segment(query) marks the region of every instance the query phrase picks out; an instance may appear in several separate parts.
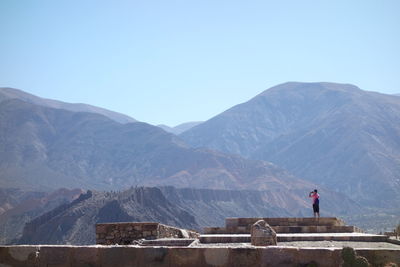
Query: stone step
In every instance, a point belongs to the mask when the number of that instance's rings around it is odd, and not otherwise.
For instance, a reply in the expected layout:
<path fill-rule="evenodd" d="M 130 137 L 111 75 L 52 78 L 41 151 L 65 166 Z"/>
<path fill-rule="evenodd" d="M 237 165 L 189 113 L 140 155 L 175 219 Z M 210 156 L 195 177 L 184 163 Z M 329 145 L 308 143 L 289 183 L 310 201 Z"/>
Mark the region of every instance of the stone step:
<path fill-rule="evenodd" d="M 139 245 L 144 246 L 184 246 L 186 247 L 193 243 L 193 242 L 197 240 L 198 239 L 176 238 L 162 238 L 164 239 L 147 240 L 143 240 L 141 244 Z"/>
<path fill-rule="evenodd" d="M 278 242 L 302 241 L 343 241 L 364 242 L 387 242 L 388 239 L 387 236 L 361 233 L 313 233 L 309 234 L 277 234 Z"/>
<path fill-rule="evenodd" d="M 353 226 L 271 226 L 277 233 L 342 233 L 363 232 L 360 228 Z M 244 227 L 243 225 L 238 227 L 232 227 L 228 228 L 218 227 L 207 227 L 203 229 L 204 234 L 250 234 L 250 226 Z"/>
<path fill-rule="evenodd" d="M 344 221 L 338 218 L 334 217 L 322 217 L 318 219 L 312 217 L 300 218 L 292 218 L 288 217 L 286 218 L 226 218 L 225 225 L 227 229 L 231 228 L 240 227 L 248 227 L 255 223 L 256 221 L 260 220 L 264 220 L 271 226 L 345 226 Z"/>
<path fill-rule="evenodd" d="M 277 234 L 277 238 L 278 242 L 305 241 L 342 241 L 365 242 L 387 242 L 388 239 L 387 236 L 382 235 L 378 235 L 359 233 L 313 233 L 311 234 Z M 213 235 L 205 234 L 200 236 L 200 243 L 250 243 L 251 239 L 250 234 L 217 234 Z"/>
<path fill-rule="evenodd" d="M 249 234 L 215 234 L 209 235 L 205 234 L 199 236 L 200 243 L 208 244 L 211 243 L 250 243 L 251 238 Z"/>
<path fill-rule="evenodd" d="M 363 232 L 360 228 L 353 226 L 273 226 L 272 228 L 278 233 L 351 233 L 356 232 L 360 233 Z"/>

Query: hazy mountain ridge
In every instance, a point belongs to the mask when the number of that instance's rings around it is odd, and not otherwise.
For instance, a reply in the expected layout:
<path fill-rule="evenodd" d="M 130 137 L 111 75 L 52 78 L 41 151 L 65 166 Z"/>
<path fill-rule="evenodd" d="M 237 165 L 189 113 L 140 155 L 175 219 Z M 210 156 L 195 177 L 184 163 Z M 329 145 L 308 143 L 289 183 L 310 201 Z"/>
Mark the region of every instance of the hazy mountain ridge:
<path fill-rule="evenodd" d="M 92 113 L 74 112 L 40 106 L 15 99 L 0 102 L 0 118 L 2 122 L 0 126 L 0 156 L 3 160 L 0 164 L 0 186 L 5 187 L 52 189 L 61 187 L 74 188 L 110 189 L 123 188 L 133 185 L 174 185 L 180 187 L 186 187 L 230 189 L 285 189 L 302 188 L 308 191 L 316 185 L 298 179 L 271 163 L 246 159 L 213 151 L 190 148 L 179 138 L 156 127 L 143 123 L 120 124 L 100 115 Z"/>
<path fill-rule="evenodd" d="M 292 82 L 279 85 L 267 90 L 247 102 L 234 107 L 180 135 L 190 144 L 195 147 L 207 147 L 225 152 L 238 154 L 248 157 L 267 160 L 285 168 L 300 177 L 334 188 L 370 205 L 380 204 L 385 205 L 387 197 L 394 199 L 393 203 L 399 203 L 400 187 L 400 102 L 398 97 L 371 92 L 363 91 L 354 85 L 326 83 L 296 83 Z"/>
<path fill-rule="evenodd" d="M 30 103 L 42 106 L 54 108 L 59 109 L 63 109 L 76 112 L 88 112 L 100 114 L 105 116 L 120 123 L 129 123 L 136 122 L 136 120 L 128 116 L 123 114 L 98 107 L 86 104 L 78 103 L 68 103 L 60 101 L 49 99 L 41 98 L 18 89 L 11 88 L 5 87 L 0 87 L 0 102 L 11 99 L 18 99 Z"/>

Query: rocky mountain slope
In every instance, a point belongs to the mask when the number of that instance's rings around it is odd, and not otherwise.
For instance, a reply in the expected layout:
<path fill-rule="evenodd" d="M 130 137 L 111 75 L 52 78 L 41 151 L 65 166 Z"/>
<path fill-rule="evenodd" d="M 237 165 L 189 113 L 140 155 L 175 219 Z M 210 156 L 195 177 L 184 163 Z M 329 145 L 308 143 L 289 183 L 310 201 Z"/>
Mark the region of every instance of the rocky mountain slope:
<path fill-rule="evenodd" d="M 193 216 L 184 210 L 170 203 L 157 188 L 145 188 L 141 187 L 120 193 L 112 192 L 97 192 L 89 191 L 85 194 L 83 194 L 76 200 L 69 204 L 63 205 L 37 218 L 26 225 L 24 229 L 23 235 L 19 242 L 22 244 L 95 244 L 95 224 L 106 222 L 149 221 L 159 222 L 180 227 L 194 228 L 199 227 Z"/>
<path fill-rule="evenodd" d="M 26 225 L 21 239 L 18 243 L 25 244 L 41 244 L 45 243 L 58 244 L 95 244 L 95 224 L 103 222 L 148 221 L 153 221 L 184 228 L 200 230 L 203 226 L 210 226 L 223 225 L 225 217 L 244 216 L 303 216 L 310 213 L 308 199 L 294 194 L 287 194 L 282 192 L 264 191 L 237 191 L 202 189 L 179 189 L 171 187 L 137 187 L 121 192 L 103 192 L 89 191 L 78 199 L 69 204 L 63 205 L 35 219 Z M 351 202 L 337 202 L 327 197 L 323 204 L 332 212 L 345 214 L 349 211 L 356 213 L 360 210 L 358 206 Z"/>
<path fill-rule="evenodd" d="M 208 150 L 190 148 L 179 138 L 156 127 L 143 123 L 120 124 L 104 116 L 94 113 L 74 112 L 41 106 L 15 99 L 10 99 L 0 102 L 0 159 L 0 186 L 31 189 L 55 189 L 61 187 L 95 189 L 109 189 L 126 188 L 133 185 L 174 185 L 180 187 L 188 187 L 222 189 L 279 189 L 283 190 L 298 189 L 307 192 L 316 185 L 296 178 L 287 172 L 268 162 L 243 159 L 239 157 Z"/>
<path fill-rule="evenodd" d="M 84 191 L 77 189 L 72 190 L 64 189 L 59 189 L 53 192 L 43 192 L 25 191 L 18 189 L 8 189 L 0 188 L 0 244 L 7 244 L 15 242 L 21 237 L 23 229 L 26 223 L 39 216 L 57 207 L 62 204 L 68 203 L 77 198 Z"/>
<path fill-rule="evenodd" d="M 180 135 L 185 141 L 195 147 L 206 147 L 229 153 L 233 153 L 250 158 L 267 160 L 287 169 L 299 177 L 336 189 L 367 205 L 379 206 L 398 205 L 400 199 L 400 99 L 396 96 L 364 91 L 353 85 L 328 83 L 302 83 L 290 82 L 269 89 L 247 102 L 234 107 Z"/>
<path fill-rule="evenodd" d="M 105 116 L 111 119 L 121 123 L 129 123 L 136 122 L 136 120 L 126 115 L 98 107 L 86 104 L 76 103 L 78 104 L 67 103 L 60 101 L 49 99 L 41 98 L 17 89 L 5 87 L 0 87 L 0 102 L 5 101 L 3 100 L 18 99 L 30 103 L 42 106 L 54 108 L 58 109 L 62 109 L 77 112 L 88 112 L 100 114 Z"/>

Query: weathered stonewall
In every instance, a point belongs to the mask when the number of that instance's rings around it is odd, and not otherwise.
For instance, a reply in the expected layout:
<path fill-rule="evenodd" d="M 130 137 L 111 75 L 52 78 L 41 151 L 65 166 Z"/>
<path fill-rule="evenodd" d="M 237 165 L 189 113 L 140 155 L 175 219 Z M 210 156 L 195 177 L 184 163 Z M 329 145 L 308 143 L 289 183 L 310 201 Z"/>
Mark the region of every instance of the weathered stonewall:
<path fill-rule="evenodd" d="M 251 244 L 255 246 L 264 246 L 277 245 L 277 236 L 275 231 L 263 220 L 260 220 L 251 226 Z"/>

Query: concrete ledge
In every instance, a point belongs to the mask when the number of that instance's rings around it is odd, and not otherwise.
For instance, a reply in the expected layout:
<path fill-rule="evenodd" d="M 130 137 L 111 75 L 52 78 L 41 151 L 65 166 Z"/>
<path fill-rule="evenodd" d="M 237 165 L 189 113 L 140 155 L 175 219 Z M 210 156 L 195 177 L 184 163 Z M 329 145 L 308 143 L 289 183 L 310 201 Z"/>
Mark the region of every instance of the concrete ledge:
<path fill-rule="evenodd" d="M 79 247 L 73 246 L 2 246 L 0 250 L 0 264 L 4 266 L 27 266 L 38 267 L 51 266 L 55 267 L 112 266 L 150 266 L 167 267 L 174 266 L 189 266 L 193 267 L 204 266 L 234 267 L 239 266 L 243 267 L 250 266 L 254 267 L 277 266 L 306 266 L 312 263 L 320 267 L 342 266 L 341 248 L 315 248 L 271 247 L 253 247 L 229 248 L 225 247 L 205 248 L 190 248 L 145 247 L 125 246 L 83 246 Z M 400 250 L 386 249 L 356 249 L 358 254 L 367 258 L 373 266 L 382 266 L 389 262 L 400 264 Z"/>

